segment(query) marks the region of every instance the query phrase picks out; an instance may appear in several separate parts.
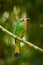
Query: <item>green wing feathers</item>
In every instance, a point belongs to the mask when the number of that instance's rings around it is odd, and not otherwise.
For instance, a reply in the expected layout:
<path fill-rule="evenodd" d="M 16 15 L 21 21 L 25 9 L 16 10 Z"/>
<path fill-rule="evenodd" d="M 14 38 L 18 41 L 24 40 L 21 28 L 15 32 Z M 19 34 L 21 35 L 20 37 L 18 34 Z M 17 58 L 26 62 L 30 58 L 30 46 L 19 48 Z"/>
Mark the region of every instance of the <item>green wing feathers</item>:
<path fill-rule="evenodd" d="M 23 22 L 19 22 L 16 26 L 14 32 L 14 34 L 21 38 L 24 36 L 24 31 L 25 33 L 24 27 L 24 23 Z M 15 53 L 20 53 L 20 41 L 16 39 L 15 40 Z"/>

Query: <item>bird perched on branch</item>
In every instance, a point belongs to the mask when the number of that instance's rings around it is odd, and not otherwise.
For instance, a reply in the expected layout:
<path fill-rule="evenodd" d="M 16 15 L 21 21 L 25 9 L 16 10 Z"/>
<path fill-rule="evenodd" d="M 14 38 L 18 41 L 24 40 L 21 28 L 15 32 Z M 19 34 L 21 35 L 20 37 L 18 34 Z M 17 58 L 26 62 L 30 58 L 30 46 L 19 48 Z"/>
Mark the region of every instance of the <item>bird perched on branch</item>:
<path fill-rule="evenodd" d="M 27 23 L 27 19 L 31 19 L 30 18 L 26 18 L 25 20 L 25 18 L 21 18 L 20 20 L 19 18 L 19 21 L 16 25 L 14 30 L 14 34 L 21 38 L 23 38 L 24 35 L 26 30 L 27 25 L 26 27 Z M 19 56 L 20 58 L 20 41 L 16 39 L 15 40 L 15 51 L 14 56 L 18 58 Z"/>

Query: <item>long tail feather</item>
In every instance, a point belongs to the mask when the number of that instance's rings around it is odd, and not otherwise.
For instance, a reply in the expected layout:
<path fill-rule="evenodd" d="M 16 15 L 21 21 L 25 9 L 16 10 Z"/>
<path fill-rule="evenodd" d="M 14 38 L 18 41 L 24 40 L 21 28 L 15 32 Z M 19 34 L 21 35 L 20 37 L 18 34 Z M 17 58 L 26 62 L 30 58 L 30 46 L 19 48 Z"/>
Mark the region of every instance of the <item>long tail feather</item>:
<path fill-rule="evenodd" d="M 15 51 L 14 55 L 16 58 L 20 57 L 20 41 L 19 40 L 15 40 Z"/>

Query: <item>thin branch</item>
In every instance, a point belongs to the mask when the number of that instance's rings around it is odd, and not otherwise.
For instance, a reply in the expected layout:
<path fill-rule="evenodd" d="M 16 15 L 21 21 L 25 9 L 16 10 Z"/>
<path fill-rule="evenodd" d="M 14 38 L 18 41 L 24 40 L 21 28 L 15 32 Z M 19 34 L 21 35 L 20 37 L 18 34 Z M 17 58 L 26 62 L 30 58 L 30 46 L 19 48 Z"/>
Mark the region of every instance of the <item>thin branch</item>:
<path fill-rule="evenodd" d="M 9 35 L 15 39 L 17 39 L 22 42 L 28 45 L 32 48 L 33 48 L 43 54 L 43 49 L 40 48 L 31 43 L 26 41 L 27 40 L 24 40 L 17 36 L 13 34 L 6 29 L 0 25 L 0 29 L 4 32 Z"/>

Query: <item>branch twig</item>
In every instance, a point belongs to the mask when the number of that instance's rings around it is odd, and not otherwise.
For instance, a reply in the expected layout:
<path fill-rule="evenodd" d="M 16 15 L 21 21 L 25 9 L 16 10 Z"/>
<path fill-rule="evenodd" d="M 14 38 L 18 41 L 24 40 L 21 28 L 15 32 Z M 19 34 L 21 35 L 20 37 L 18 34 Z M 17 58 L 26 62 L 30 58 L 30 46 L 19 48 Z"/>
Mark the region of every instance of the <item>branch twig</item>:
<path fill-rule="evenodd" d="M 24 40 L 17 36 L 13 34 L 6 29 L 0 25 L 0 29 L 7 34 L 16 39 L 17 39 L 22 42 L 28 45 L 32 48 L 33 48 L 43 54 L 43 49 L 40 48 L 31 43 L 26 41 L 27 40 Z"/>

